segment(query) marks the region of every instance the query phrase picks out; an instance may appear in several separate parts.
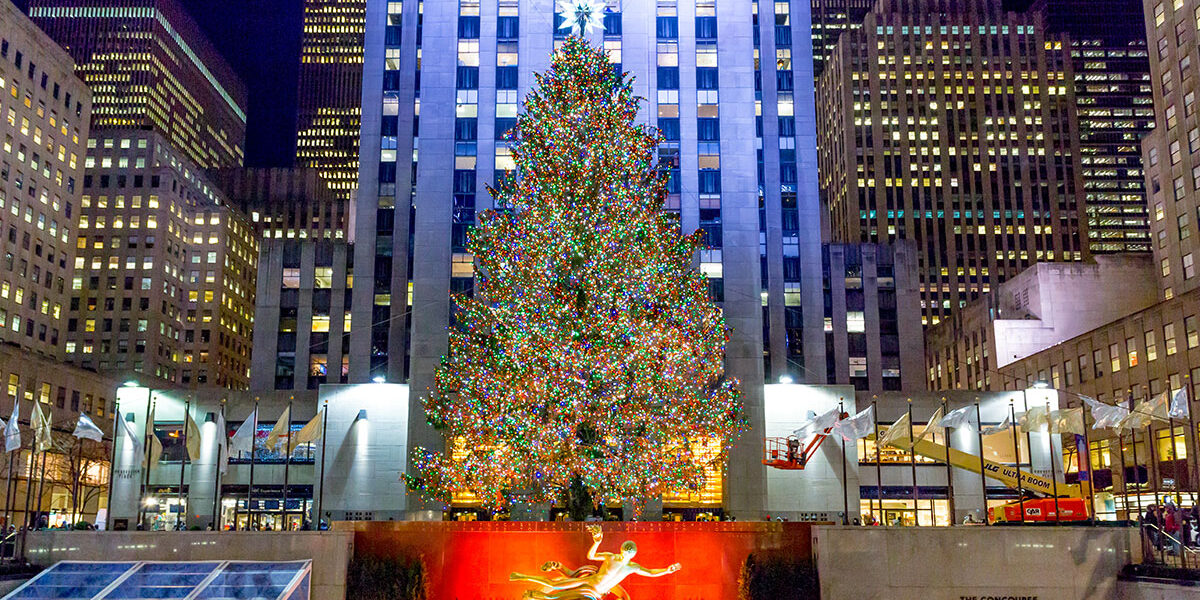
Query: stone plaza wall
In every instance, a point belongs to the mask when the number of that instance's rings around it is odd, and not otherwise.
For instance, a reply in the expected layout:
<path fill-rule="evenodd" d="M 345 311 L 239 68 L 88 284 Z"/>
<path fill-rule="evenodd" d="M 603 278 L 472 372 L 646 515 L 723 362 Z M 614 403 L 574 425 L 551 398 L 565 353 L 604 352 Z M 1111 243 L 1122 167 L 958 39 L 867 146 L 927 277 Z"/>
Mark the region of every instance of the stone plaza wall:
<path fill-rule="evenodd" d="M 353 535 L 335 531 L 305 532 L 139 532 L 37 531 L 28 533 L 27 559 L 34 565 L 49 566 L 60 561 L 198 561 L 231 560 L 274 561 L 312 560 L 311 595 L 312 600 L 341 600 L 345 599 L 347 566 L 353 553 Z"/>
<path fill-rule="evenodd" d="M 1141 557 L 1137 529 L 1109 527 L 991 527 L 913 528 L 823 526 L 816 529 L 814 546 L 823 600 L 1071 600 L 1111 599 L 1117 597 L 1117 576 L 1123 567 Z"/>

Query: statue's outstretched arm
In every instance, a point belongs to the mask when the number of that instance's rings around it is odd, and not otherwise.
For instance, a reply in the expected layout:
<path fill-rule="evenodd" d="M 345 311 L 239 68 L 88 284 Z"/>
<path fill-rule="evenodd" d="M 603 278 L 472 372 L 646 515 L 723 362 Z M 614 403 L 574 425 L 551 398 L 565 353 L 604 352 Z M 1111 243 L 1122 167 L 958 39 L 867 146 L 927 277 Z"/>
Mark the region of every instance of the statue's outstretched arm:
<path fill-rule="evenodd" d="M 604 560 L 610 555 L 607 553 L 597 553 L 598 548 L 602 541 L 603 535 L 601 528 L 596 525 L 589 525 L 586 529 L 592 535 L 593 543 L 587 554 L 588 560 L 600 561 Z"/>
<path fill-rule="evenodd" d="M 642 576 L 649 577 L 659 577 L 679 571 L 681 567 L 680 563 L 675 563 L 665 568 L 659 569 L 650 569 L 637 565 L 630 565 L 635 567 L 635 573 Z"/>

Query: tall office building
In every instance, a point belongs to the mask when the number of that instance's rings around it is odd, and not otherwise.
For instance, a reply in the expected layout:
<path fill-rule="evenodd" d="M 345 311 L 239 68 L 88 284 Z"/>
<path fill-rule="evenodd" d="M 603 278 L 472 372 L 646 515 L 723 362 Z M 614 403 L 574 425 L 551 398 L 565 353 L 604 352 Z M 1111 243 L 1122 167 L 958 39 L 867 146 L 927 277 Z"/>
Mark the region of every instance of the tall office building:
<path fill-rule="evenodd" d="M 297 166 L 317 169 L 330 186 L 341 198 L 350 199 L 357 185 L 366 4 L 366 0 L 305 0 L 298 98 Z"/>
<path fill-rule="evenodd" d="M 73 60 L 10 3 L 0 2 L 0 95 L 0 141 L 0 257 L 0 341 L 52 359 L 60 359 L 65 321 L 62 313 L 67 306 L 75 252 L 73 240 L 77 229 L 92 93 L 75 75 Z"/>
<path fill-rule="evenodd" d="M 1151 215 L 1151 232 L 1163 299 L 1169 299 L 1200 287 L 1196 263 L 1200 253 L 1200 236 L 1195 233 L 1200 224 L 1200 120 L 1197 97 L 1200 92 L 1196 70 L 1200 64 L 1198 28 L 1200 24 L 1200 3 L 1196 0 L 1148 1 L 1144 2 L 1147 33 L 1150 40 L 1156 127 L 1143 145 Z"/>
<path fill-rule="evenodd" d="M 93 89 L 92 130 L 121 129 L 145 129 L 157 131 L 189 161 L 202 168 L 239 166 L 243 163 L 247 97 L 245 87 L 176 0 L 132 0 L 115 3 L 92 0 L 31 0 L 29 11 L 34 21 L 75 58 L 77 74 Z"/>
<path fill-rule="evenodd" d="M 866 16 L 875 4 L 875 0 L 810 0 L 811 6 L 814 76 L 819 78 L 824 69 L 825 64 L 834 51 L 841 34 L 845 31 L 860 28 Z"/>
<path fill-rule="evenodd" d="M 1140 140 L 1154 127 L 1150 70 L 1144 28 L 1136 26 L 1142 19 L 1142 0 L 1039 0 L 1034 9 L 1044 11 L 1047 31 L 1052 34 L 1062 34 L 1070 47 L 1080 139 L 1080 150 L 1090 250 L 1094 254 L 1122 252 L 1151 252 L 1150 227 L 1142 167 Z"/>
<path fill-rule="evenodd" d="M 287 239 L 345 239 L 351 227 L 351 200 L 335 193 L 328 181 L 316 168 L 235 168 L 211 171 L 209 175 L 225 193 L 235 207 L 248 216 L 262 238 Z"/>
<path fill-rule="evenodd" d="M 1059 39 L 1047 35 L 1039 14 L 1004 12 L 999 0 L 949 1 L 882 0 L 860 30 L 844 34 L 819 83 L 821 175 L 835 239 L 874 242 L 908 238 L 917 241 L 923 323 L 936 323 L 1036 260 L 1081 260 L 1088 255 L 1078 137 L 1069 55 Z"/>
<path fill-rule="evenodd" d="M 87 173 L 84 177 L 79 228 L 66 334 L 66 354 L 69 361 L 100 372 L 127 371 L 142 373 L 185 387 L 217 386 L 240 390 L 248 386 L 258 242 L 252 223 L 228 203 L 220 189 L 158 132 L 138 130 L 107 130 L 94 132 L 88 142 Z"/>
<path fill-rule="evenodd" d="M 705 230 L 708 246 L 696 256 L 731 330 L 726 357 L 727 374 L 741 379 L 752 429 L 732 452 L 735 468 L 760 469 L 764 379 L 824 383 L 832 379 L 866 388 L 903 387 L 904 376 L 921 386 L 920 350 L 911 369 L 903 369 L 897 341 L 917 320 L 915 250 L 909 246 L 839 245 L 822 248 L 816 169 L 816 120 L 809 4 L 727 0 L 623 2 L 608 1 L 601 29 L 585 36 L 608 51 L 613 66 L 633 75 L 634 94 L 647 99 L 638 118 L 663 131 L 660 158 L 671 176 L 665 208 L 678 214 L 683 231 Z M 515 164 L 502 134 L 514 125 L 521 99 L 537 85 L 533 74 L 547 70 L 553 50 L 568 34 L 552 0 L 465 0 L 438 2 L 369 0 L 367 7 L 361 158 L 353 246 L 324 241 L 270 244 L 258 285 L 264 300 L 256 330 L 253 388 L 299 389 L 337 381 L 355 383 L 384 380 L 426 389 L 446 347 L 452 293 L 471 290 L 473 257 L 465 251 L 466 232 L 494 202 L 484 186 L 511 174 Z M 760 495 L 753 485 L 721 491 L 716 501 L 735 513 L 751 514 Z M 440 437 L 426 426 L 420 403 L 411 404 L 409 443 L 437 447 Z"/>

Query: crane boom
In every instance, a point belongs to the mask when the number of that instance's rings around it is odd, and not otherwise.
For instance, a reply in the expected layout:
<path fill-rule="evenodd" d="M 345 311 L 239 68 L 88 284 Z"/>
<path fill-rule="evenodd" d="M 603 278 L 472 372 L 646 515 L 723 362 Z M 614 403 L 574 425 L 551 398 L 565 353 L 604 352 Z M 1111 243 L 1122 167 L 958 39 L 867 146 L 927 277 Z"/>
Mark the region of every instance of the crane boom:
<path fill-rule="evenodd" d="M 1054 483 L 1051 479 L 1019 470 L 1015 467 L 993 461 L 937 443 L 927 439 L 921 439 L 912 447 L 913 453 L 938 461 L 947 461 L 954 467 L 963 469 L 977 474 L 984 470 L 986 475 L 1012 489 L 1022 489 L 1050 497 L 1054 496 L 1080 498 L 1084 497 L 1084 493 L 1079 484 Z M 907 434 L 890 444 L 898 448 L 907 449 L 912 442 Z"/>

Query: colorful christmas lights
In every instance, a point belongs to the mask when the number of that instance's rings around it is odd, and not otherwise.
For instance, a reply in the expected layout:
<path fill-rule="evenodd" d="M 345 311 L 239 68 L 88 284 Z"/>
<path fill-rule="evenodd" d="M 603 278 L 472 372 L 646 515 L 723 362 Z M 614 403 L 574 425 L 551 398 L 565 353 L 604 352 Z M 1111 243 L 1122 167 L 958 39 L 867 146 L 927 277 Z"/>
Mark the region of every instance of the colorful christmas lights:
<path fill-rule="evenodd" d="M 443 432 L 454 454 L 416 448 L 410 486 L 447 502 L 452 493 L 468 492 L 495 509 L 516 501 L 554 502 L 576 475 L 596 499 L 643 502 L 669 491 L 698 489 L 703 485 L 705 467 L 726 462 L 729 447 L 745 426 L 736 381 L 724 378 L 723 359 L 727 335 L 720 309 L 708 299 L 706 279 L 695 269 L 694 251 L 702 245 L 701 234 L 680 235 L 677 218 L 662 210 L 667 175 L 656 168 L 657 131 L 633 124 L 639 104 L 626 77 L 615 73 L 604 52 L 573 35 L 554 56 L 550 71 L 540 75 L 510 138 L 519 175 L 491 190 L 498 206 L 512 211 L 486 211 L 467 243 L 475 258 L 475 296 L 456 296 L 455 324 L 450 328 L 449 355 L 444 357 L 425 407 L 429 422 Z M 696 452 L 692 440 L 721 440 L 720 452 Z"/>

